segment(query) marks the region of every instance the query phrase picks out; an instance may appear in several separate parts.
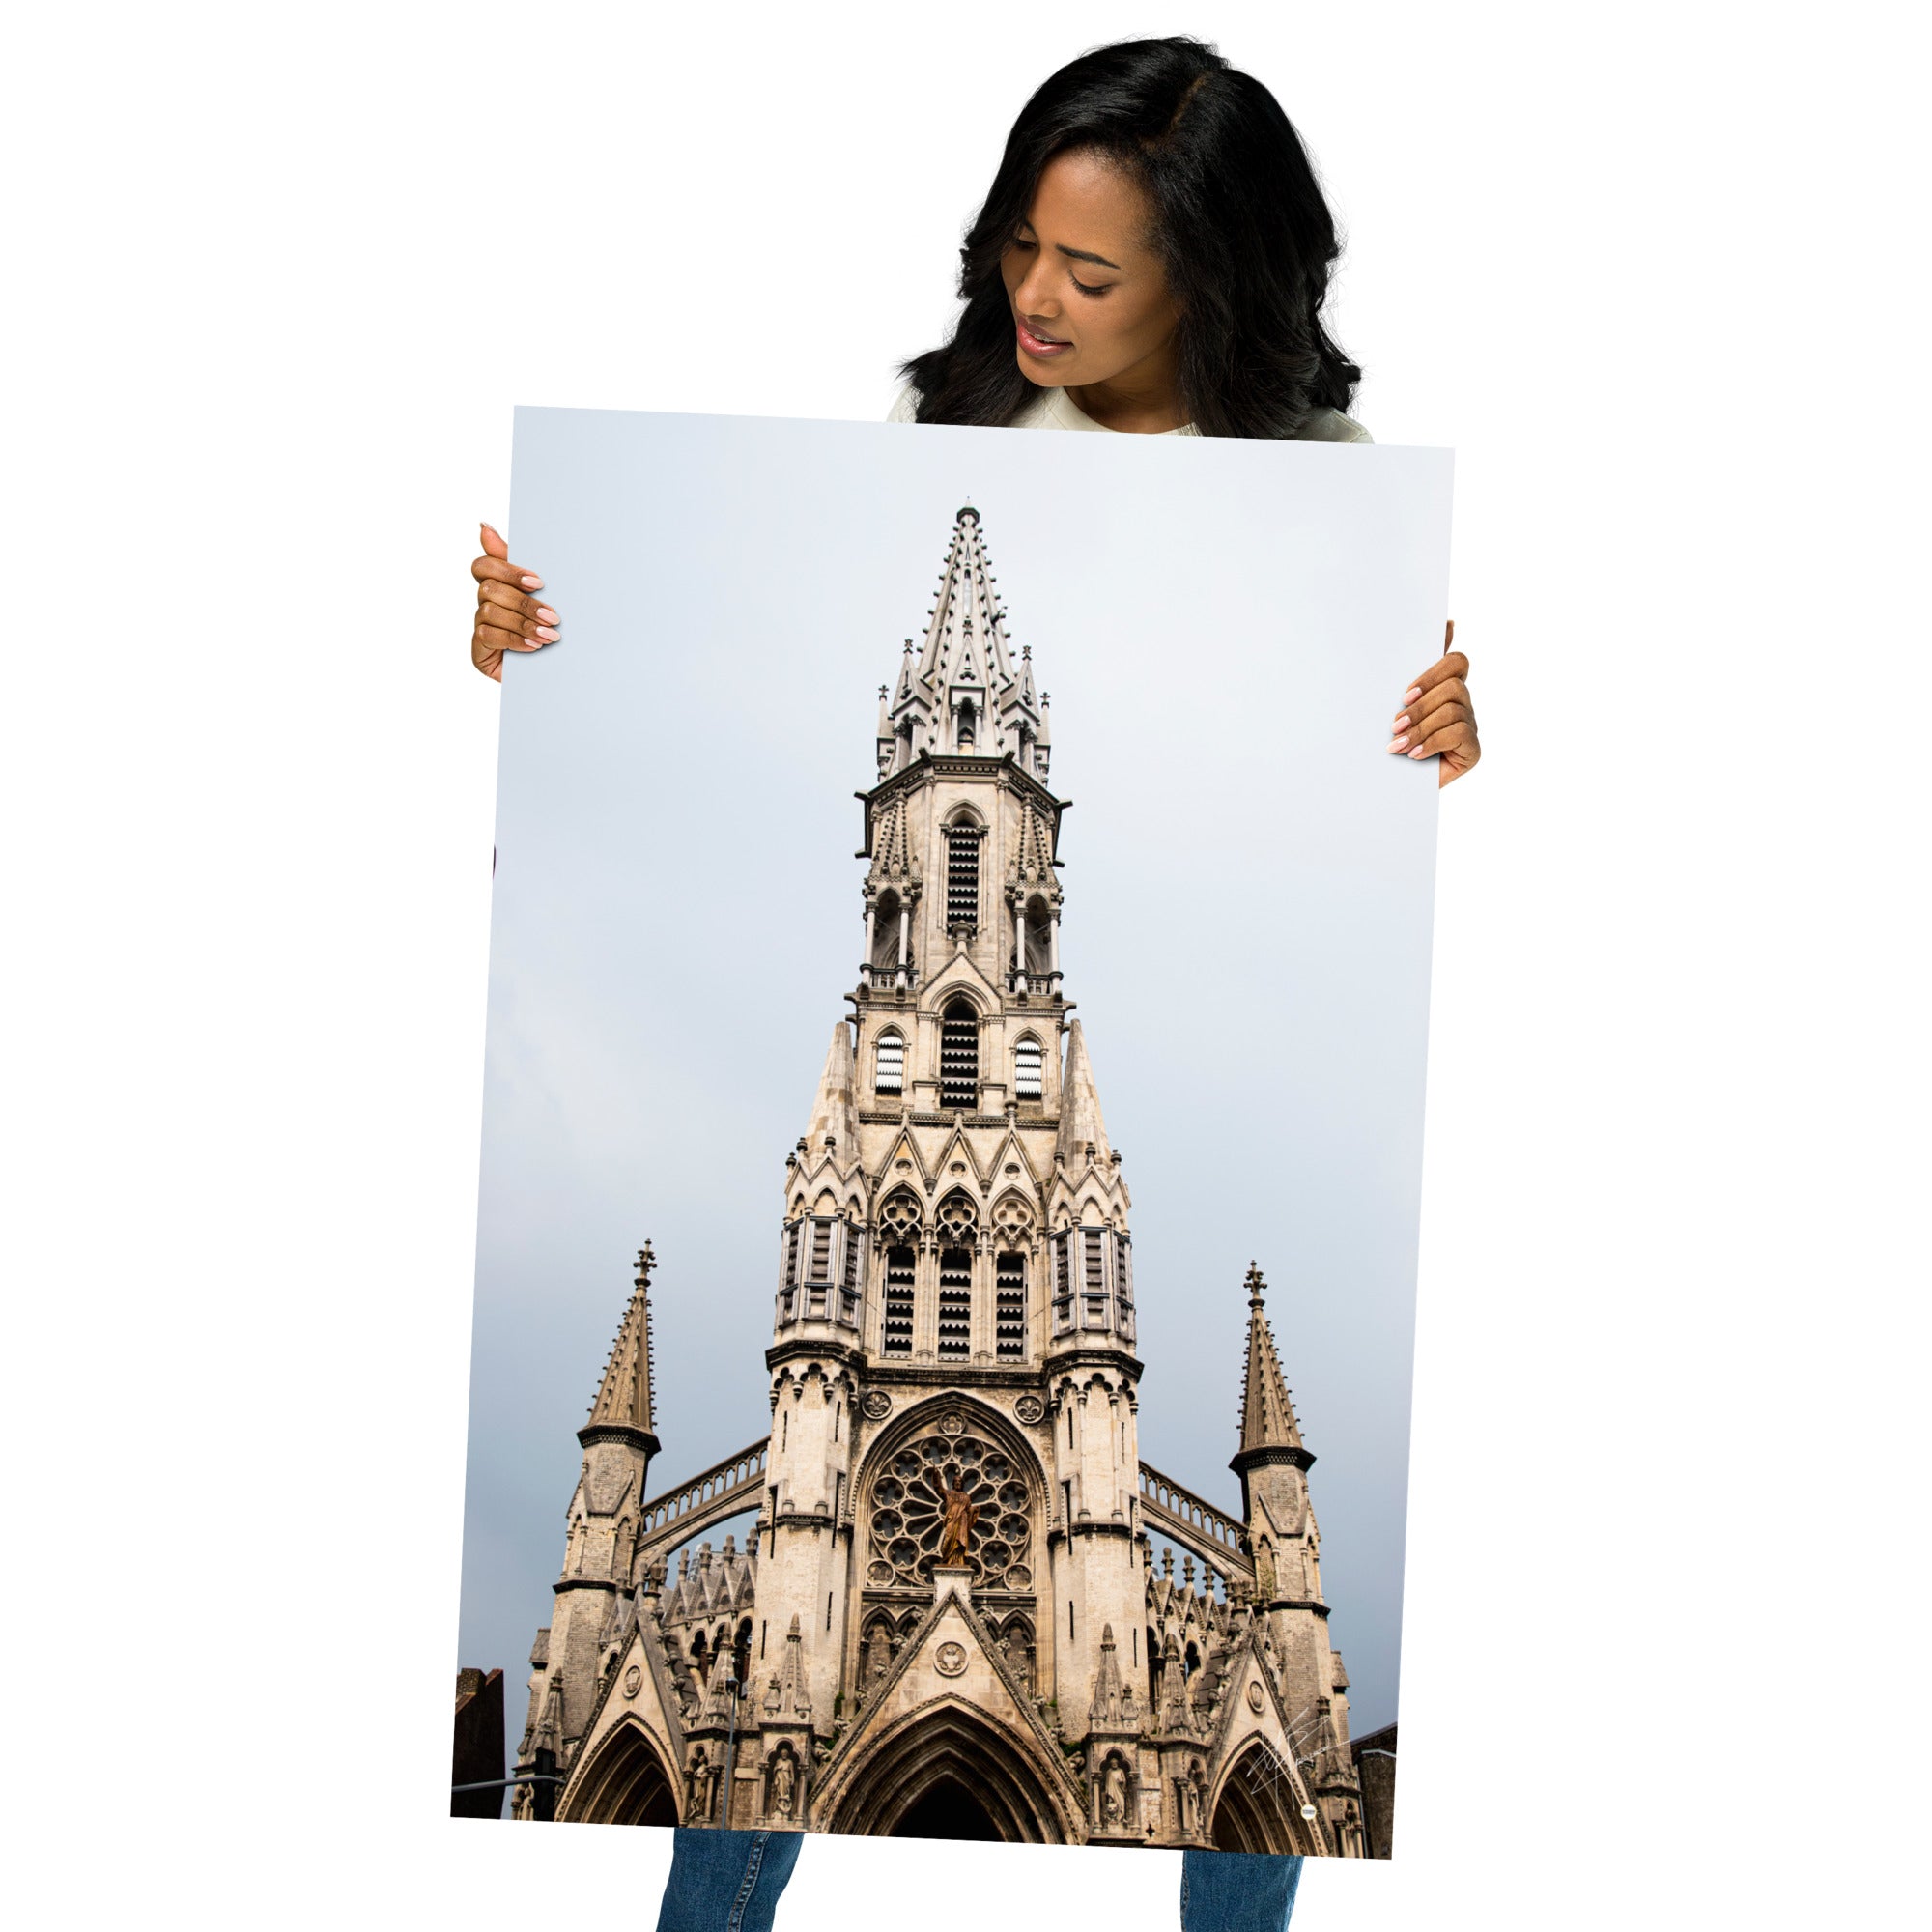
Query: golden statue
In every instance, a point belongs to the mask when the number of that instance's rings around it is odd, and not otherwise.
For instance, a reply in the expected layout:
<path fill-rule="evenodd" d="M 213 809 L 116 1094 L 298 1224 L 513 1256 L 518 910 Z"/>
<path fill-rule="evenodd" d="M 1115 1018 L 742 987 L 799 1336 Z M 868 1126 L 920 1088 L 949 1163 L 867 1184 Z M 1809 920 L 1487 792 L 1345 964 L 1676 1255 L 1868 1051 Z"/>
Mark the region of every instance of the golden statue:
<path fill-rule="evenodd" d="M 938 1560 L 939 1567 L 962 1566 L 967 1563 L 970 1538 L 977 1517 L 977 1510 L 966 1490 L 948 1487 L 943 1492 L 944 1513 Z"/>

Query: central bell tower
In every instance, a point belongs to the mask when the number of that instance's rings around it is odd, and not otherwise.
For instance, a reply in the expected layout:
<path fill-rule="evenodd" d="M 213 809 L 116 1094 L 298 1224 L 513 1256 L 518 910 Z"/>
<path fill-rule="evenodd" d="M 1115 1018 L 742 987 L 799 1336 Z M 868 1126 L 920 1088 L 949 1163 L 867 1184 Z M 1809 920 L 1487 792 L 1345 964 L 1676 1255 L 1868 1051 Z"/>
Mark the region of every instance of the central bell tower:
<path fill-rule="evenodd" d="M 862 1704 L 932 1604 L 946 1486 L 963 1485 L 975 1503 L 967 1595 L 1029 1699 L 1085 1712 L 1110 1628 L 1139 1647 L 1144 1580 L 1135 1542 L 1137 1378 L 1128 1193 L 1107 1136 L 1087 1047 L 1063 987 L 1058 841 L 1065 802 L 1051 790 L 1049 703 L 1037 689 L 1030 648 L 1014 652 L 976 509 L 958 511 L 921 646 L 908 639 L 895 682 L 880 688 L 874 785 L 864 794 L 863 945 L 851 1018 L 835 1027 L 809 1124 L 788 1161 L 771 1371 L 774 1412 L 759 1601 L 769 1632 L 799 1616 L 804 1672 L 817 1709 Z"/>

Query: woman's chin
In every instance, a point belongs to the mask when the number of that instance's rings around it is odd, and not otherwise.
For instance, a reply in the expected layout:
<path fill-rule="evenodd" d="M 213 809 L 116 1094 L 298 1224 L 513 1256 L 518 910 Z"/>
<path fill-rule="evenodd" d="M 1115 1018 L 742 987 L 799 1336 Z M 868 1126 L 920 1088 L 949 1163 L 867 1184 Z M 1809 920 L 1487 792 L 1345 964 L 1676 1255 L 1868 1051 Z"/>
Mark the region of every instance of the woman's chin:
<path fill-rule="evenodd" d="M 1042 366 L 1037 359 L 1030 357 L 1023 352 L 1016 352 L 1016 362 L 1021 373 L 1034 385 L 1043 388 L 1067 387 L 1070 378 L 1059 368 L 1051 365 Z"/>

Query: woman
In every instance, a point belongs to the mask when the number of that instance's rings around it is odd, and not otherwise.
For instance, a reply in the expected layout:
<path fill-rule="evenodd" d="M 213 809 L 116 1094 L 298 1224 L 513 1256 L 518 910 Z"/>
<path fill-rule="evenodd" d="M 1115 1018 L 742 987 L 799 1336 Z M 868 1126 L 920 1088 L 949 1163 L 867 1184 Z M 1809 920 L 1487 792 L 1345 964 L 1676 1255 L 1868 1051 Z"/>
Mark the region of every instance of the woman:
<path fill-rule="evenodd" d="M 1268 91 L 1202 43 L 1179 38 L 1127 43 L 1088 53 L 1050 77 L 1022 109 L 984 204 L 962 245 L 961 309 L 948 342 L 909 362 L 892 420 L 1143 434 L 1190 434 L 1366 443 L 1369 433 L 1346 413 L 1361 373 L 1325 334 L 1321 314 L 1338 244 L 1332 220 L 1294 129 Z M 766 1926 L 801 1843 L 799 1834 L 680 1830 L 658 1932 L 751 1932 Z M 1184 1932 L 1280 1932 L 1292 1909 L 1300 1859 L 1185 1853 L 1180 1907 Z M 1388 752 L 1436 759 L 1442 785 L 1472 768 L 1481 754 L 1462 654 L 1448 651 L 1401 696 Z M 481 671 L 498 679 L 504 652 L 537 650 L 559 638 L 558 613 L 536 598 L 542 580 L 510 561 L 501 538 L 485 525 L 471 656 Z"/>

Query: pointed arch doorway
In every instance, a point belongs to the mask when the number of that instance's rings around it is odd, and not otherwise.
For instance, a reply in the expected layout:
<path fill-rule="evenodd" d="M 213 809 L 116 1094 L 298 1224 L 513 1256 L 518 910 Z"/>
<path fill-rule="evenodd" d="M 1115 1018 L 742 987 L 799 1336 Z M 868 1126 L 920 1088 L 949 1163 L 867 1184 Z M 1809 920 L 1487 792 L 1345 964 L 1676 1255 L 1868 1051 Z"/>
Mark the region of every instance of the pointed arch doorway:
<path fill-rule="evenodd" d="M 1045 1843 L 1080 1842 L 1079 1815 L 1065 1793 L 1055 1790 L 1053 1774 L 1020 1737 L 961 1705 L 948 1703 L 903 1721 L 871 1744 L 851 1780 L 831 1797 L 822 1829 L 850 1834 Z"/>
<path fill-rule="evenodd" d="M 1212 1810 L 1209 1836 L 1217 1850 L 1250 1854 L 1314 1854 L 1323 1849 L 1311 1827 L 1298 1816 L 1302 1794 L 1275 1754 L 1259 1740 L 1244 1751 L 1224 1780 Z"/>
<path fill-rule="evenodd" d="M 957 1779 L 949 1776 L 932 1783 L 891 1827 L 887 1835 L 972 1841 L 1000 1841 L 1004 1836 L 975 1794 Z"/>
<path fill-rule="evenodd" d="M 605 1739 L 570 1784 L 557 1814 L 560 1821 L 634 1825 L 676 1826 L 679 1822 L 675 1792 L 661 1756 L 640 1725 L 625 1722 Z"/>

